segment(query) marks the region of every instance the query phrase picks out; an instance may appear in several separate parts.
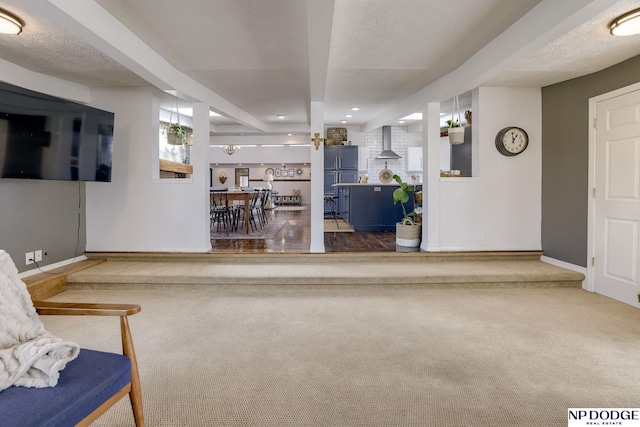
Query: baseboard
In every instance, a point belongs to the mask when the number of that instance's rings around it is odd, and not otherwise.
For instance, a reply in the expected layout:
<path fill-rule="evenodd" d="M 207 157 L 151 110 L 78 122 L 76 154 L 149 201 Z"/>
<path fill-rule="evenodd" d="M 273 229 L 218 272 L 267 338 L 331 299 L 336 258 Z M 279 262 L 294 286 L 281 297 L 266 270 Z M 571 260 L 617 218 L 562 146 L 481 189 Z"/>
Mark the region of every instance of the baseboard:
<path fill-rule="evenodd" d="M 582 288 L 586 290 L 587 288 L 587 268 L 579 266 L 559 260 L 542 255 L 540 258 L 541 261 L 569 270 L 576 272 L 581 273 L 586 277 L 582 282 Z"/>

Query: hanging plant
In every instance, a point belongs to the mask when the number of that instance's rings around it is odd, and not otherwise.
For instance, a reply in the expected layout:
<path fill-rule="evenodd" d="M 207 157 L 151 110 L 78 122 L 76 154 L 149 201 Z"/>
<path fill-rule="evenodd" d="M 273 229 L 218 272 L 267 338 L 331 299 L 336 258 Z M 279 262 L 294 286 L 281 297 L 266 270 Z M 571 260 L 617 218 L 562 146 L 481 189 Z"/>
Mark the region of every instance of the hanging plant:
<path fill-rule="evenodd" d="M 167 132 L 167 140 L 168 144 L 173 145 L 179 145 L 186 144 L 186 128 L 178 123 L 179 124 L 171 124 Z"/>
<path fill-rule="evenodd" d="M 177 123 L 172 123 L 173 111 L 173 105 L 170 109 L 170 113 L 169 126 L 167 133 L 167 140 L 168 144 L 173 145 L 182 145 L 186 144 L 187 140 L 186 128 L 180 124 L 180 118 L 178 102 L 178 98 L 176 96 L 175 101 L 175 108 L 177 116 Z"/>
<path fill-rule="evenodd" d="M 453 98 L 452 113 L 452 118 L 449 120 L 447 120 L 448 127 L 448 135 L 450 144 L 455 145 L 464 143 L 464 129 L 460 125 L 461 116 L 460 111 L 458 96 L 457 95 Z M 454 115 L 456 110 L 457 107 L 458 119 L 455 119 Z"/>

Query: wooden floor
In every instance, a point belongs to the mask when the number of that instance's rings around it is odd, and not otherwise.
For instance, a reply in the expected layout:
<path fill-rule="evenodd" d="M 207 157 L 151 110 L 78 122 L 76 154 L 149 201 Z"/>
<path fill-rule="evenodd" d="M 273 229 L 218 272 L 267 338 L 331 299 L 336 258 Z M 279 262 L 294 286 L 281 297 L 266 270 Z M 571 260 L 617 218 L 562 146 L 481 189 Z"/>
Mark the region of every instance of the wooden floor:
<path fill-rule="evenodd" d="M 287 221 L 285 225 L 274 239 L 248 239 L 226 240 L 211 240 L 212 252 L 259 253 L 304 253 L 310 251 L 310 210 L 298 211 L 269 211 L 270 218 L 274 220 L 283 219 Z M 335 232 L 324 233 L 325 252 L 396 252 L 395 237 L 395 232 Z M 399 251 L 419 251 L 418 247 L 414 249 L 399 248 Z"/>

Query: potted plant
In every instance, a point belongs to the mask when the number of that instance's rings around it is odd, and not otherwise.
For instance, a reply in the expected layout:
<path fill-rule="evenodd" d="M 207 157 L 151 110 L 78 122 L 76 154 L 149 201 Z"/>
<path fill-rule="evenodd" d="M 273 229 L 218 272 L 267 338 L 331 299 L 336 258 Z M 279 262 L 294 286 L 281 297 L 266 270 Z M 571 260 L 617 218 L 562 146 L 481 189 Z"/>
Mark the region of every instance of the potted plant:
<path fill-rule="evenodd" d="M 452 111 L 451 120 L 447 120 L 448 130 L 448 135 L 450 144 L 455 145 L 464 143 L 464 128 L 460 124 L 461 116 L 458 96 L 457 95 L 453 97 L 452 107 Z M 458 119 L 454 119 L 456 110 L 457 110 Z"/>
<path fill-rule="evenodd" d="M 409 193 L 415 191 L 413 186 L 403 182 L 401 178 L 395 173 L 392 178 L 401 186 L 393 191 L 393 196 L 394 204 L 401 203 L 403 214 L 403 218 L 401 222 L 396 223 L 396 245 L 407 247 L 418 247 L 420 243 L 420 232 L 422 227 L 420 223 L 415 222 L 413 218 L 416 214 L 413 212 L 407 212 L 404 204 L 408 202 L 410 198 Z"/>
<path fill-rule="evenodd" d="M 450 144 L 455 145 L 464 143 L 464 128 L 460 126 L 458 119 L 454 120 L 447 120 L 446 122 L 448 126 L 448 135 Z"/>
<path fill-rule="evenodd" d="M 171 124 L 167 132 L 167 140 L 168 144 L 173 145 L 179 145 L 186 144 L 187 139 L 185 127 L 178 124 Z"/>

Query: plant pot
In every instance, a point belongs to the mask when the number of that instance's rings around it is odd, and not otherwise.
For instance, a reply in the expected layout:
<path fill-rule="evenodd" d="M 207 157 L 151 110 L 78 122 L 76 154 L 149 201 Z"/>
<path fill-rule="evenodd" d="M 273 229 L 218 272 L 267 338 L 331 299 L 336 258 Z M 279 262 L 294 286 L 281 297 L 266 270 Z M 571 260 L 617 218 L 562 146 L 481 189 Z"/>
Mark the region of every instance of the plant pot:
<path fill-rule="evenodd" d="M 171 145 L 182 145 L 182 138 L 180 134 L 171 132 L 167 132 L 167 143 Z"/>
<path fill-rule="evenodd" d="M 464 128 L 462 127 L 454 127 L 448 129 L 449 142 L 453 145 L 456 145 L 464 143 Z"/>
<path fill-rule="evenodd" d="M 418 247 L 420 244 L 420 233 L 422 225 L 414 222 L 410 220 L 403 220 L 405 221 L 396 223 L 396 245 L 406 247 Z"/>

